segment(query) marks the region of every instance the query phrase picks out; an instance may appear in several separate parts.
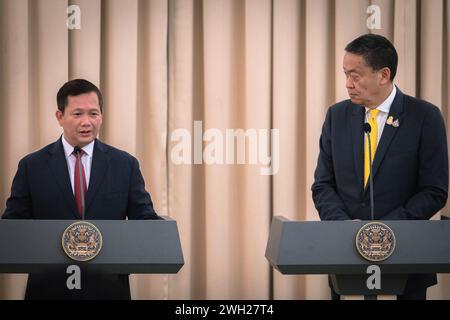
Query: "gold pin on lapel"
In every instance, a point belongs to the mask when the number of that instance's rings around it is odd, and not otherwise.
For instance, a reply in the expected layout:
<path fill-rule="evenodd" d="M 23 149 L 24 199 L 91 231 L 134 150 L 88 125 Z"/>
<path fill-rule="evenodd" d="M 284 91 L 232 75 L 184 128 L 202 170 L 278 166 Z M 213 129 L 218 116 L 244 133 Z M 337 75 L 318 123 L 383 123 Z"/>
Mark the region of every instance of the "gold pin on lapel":
<path fill-rule="evenodd" d="M 386 124 L 391 125 L 393 124 L 393 117 L 391 116 L 389 116 L 386 122 Z"/>

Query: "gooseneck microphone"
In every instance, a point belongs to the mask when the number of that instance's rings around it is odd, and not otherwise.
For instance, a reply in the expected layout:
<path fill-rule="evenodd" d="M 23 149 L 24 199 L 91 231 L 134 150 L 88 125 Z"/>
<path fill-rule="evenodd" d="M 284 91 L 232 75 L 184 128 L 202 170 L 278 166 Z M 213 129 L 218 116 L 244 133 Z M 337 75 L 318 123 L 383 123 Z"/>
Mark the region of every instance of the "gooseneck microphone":
<path fill-rule="evenodd" d="M 82 149 L 78 146 L 76 146 L 73 151 L 79 161 L 78 162 L 78 168 L 75 169 L 78 170 L 79 174 L 79 182 L 81 198 L 81 203 L 82 209 L 81 216 L 82 220 L 84 220 L 85 214 L 85 196 L 83 178 L 82 161 L 81 163 Z"/>
<path fill-rule="evenodd" d="M 371 127 L 369 123 L 365 122 L 367 123 L 364 123 L 364 131 L 367 135 L 369 154 L 369 168 L 370 166 L 369 177 L 370 196 L 371 210 L 371 220 L 374 220 L 374 201 L 373 188 L 372 161 L 371 138 L 370 140 L 370 137 Z"/>

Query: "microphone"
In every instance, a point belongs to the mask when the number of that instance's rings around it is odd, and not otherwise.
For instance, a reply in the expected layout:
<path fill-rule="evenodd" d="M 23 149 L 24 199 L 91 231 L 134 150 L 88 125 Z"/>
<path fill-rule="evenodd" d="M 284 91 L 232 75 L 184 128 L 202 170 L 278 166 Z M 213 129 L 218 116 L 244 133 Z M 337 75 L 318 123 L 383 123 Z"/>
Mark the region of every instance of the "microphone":
<path fill-rule="evenodd" d="M 366 122 L 365 124 L 364 122 L 364 131 L 367 135 L 369 154 L 369 161 L 370 165 L 369 178 L 370 195 L 371 211 L 371 220 L 374 220 L 374 205 L 373 186 L 372 165 L 372 156 L 371 143 L 370 136 L 371 128 L 370 124 Z"/>
<path fill-rule="evenodd" d="M 81 214 L 82 220 L 84 220 L 85 212 L 85 198 L 84 187 L 82 169 L 81 157 L 82 153 L 82 149 L 78 146 L 76 146 L 73 151 L 77 158 L 79 158 L 80 161 L 78 161 L 78 168 L 75 169 L 78 170 L 79 174 L 79 181 L 81 196 L 82 213 Z"/>

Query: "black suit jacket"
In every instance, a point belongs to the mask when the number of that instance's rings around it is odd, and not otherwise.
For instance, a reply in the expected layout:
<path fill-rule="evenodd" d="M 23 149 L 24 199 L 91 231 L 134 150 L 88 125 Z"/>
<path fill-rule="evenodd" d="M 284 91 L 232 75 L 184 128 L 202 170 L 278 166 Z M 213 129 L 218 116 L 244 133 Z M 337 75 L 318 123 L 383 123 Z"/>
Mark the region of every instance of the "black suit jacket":
<path fill-rule="evenodd" d="M 398 127 L 386 124 L 377 147 L 373 163 L 374 203 L 374 215 L 376 220 L 396 220 L 429 219 L 445 205 L 448 195 L 448 157 L 445 125 L 439 109 L 430 103 L 405 95 L 397 87 L 397 93 L 391 107 L 389 115 L 400 122 Z M 364 137 L 363 128 L 365 109 L 346 100 L 329 108 L 323 128 L 320 143 L 320 151 L 312 190 L 313 200 L 320 216 L 321 220 L 348 220 L 352 219 L 371 220 L 369 187 L 364 189 L 363 183 L 364 169 Z M 436 284 L 436 276 L 411 276 L 407 285 L 407 290 Z"/>
<path fill-rule="evenodd" d="M 12 184 L 11 195 L 7 201 L 3 218 L 12 219 L 79 219 L 61 138 L 55 142 L 25 157 L 19 162 L 18 169 Z M 140 171 L 137 159 L 125 152 L 95 140 L 89 185 L 86 195 L 86 209 L 85 220 L 153 219 L 161 219 L 154 210 L 150 195 L 145 189 L 144 180 Z M 56 299 L 130 299 L 130 293 L 128 275 L 110 275 L 92 274 L 82 270 L 82 290 L 68 290 L 66 286 L 67 275 L 64 270 L 56 270 L 48 274 L 30 274 L 27 286 L 26 298 L 33 299 L 51 298 Z"/>

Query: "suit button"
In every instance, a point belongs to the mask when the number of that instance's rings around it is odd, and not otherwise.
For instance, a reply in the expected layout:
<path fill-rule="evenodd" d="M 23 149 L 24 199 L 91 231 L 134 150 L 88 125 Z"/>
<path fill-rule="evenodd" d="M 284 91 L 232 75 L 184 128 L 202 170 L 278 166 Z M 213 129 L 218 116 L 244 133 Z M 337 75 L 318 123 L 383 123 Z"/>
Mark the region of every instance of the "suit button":
<path fill-rule="evenodd" d="M 366 203 L 364 201 L 362 204 L 361 202 L 361 207 L 364 208 L 366 207 Z"/>

